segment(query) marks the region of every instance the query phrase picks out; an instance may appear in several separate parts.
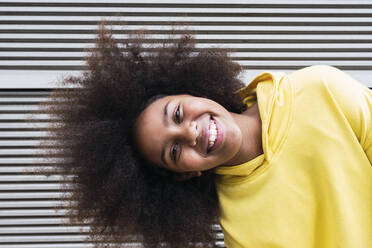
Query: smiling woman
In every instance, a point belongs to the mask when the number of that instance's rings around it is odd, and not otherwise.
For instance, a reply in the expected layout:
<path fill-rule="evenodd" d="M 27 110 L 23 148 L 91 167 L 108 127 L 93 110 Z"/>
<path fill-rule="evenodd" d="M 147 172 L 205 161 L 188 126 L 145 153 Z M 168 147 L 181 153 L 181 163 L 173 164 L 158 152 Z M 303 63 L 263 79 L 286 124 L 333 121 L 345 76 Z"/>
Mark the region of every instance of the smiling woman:
<path fill-rule="evenodd" d="M 93 239 L 109 243 L 113 241 L 120 242 L 142 236 L 145 247 L 158 247 L 164 245 L 175 247 L 213 246 L 211 227 L 218 219 L 222 226 L 227 247 L 372 247 L 372 92 L 339 69 L 328 66 L 314 66 L 302 69 L 290 74 L 267 72 L 257 76 L 247 87 L 237 78 L 242 68 L 233 62 L 226 51 L 219 49 L 202 49 L 196 53 L 192 35 L 184 35 L 159 48 L 143 48 L 146 38 L 142 34 L 126 41 L 123 51 L 119 42 L 102 25 L 97 44 L 88 58 L 89 70 L 83 75 L 67 79 L 62 83 L 83 86 L 85 90 L 56 92 L 55 101 L 63 99 L 63 103 L 47 108 L 47 112 L 60 118 L 63 124 L 52 129 L 61 147 L 60 151 L 66 163 L 60 165 L 65 175 L 75 175 L 65 200 L 71 200 L 72 220 L 88 222 L 91 226 L 90 234 Z"/>

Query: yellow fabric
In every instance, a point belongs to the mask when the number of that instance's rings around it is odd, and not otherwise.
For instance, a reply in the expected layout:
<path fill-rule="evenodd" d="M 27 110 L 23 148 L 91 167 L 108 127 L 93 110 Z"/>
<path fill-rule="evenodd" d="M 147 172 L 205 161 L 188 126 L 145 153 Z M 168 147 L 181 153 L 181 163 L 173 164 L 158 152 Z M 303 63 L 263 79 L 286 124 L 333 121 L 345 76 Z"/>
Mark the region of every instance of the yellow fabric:
<path fill-rule="evenodd" d="M 248 86 L 239 91 L 248 106 L 252 105 L 257 99 L 262 123 L 263 154 L 243 164 L 230 167 L 219 166 L 215 171 L 217 175 L 216 182 L 221 209 L 220 223 L 223 228 L 226 246 L 230 248 L 248 247 L 271 248 L 316 248 L 333 247 L 368 248 L 372 246 L 372 91 L 336 68 L 328 66 L 312 66 L 297 71 L 289 75 L 281 73 L 264 73 L 255 78 Z"/>

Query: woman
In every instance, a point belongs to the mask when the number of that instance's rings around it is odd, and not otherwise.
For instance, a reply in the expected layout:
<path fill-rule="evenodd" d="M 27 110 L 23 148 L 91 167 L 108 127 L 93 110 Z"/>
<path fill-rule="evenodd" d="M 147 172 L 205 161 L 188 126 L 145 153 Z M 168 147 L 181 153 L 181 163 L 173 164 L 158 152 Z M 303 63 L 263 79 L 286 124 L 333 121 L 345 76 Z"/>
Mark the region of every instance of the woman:
<path fill-rule="evenodd" d="M 85 90 L 58 92 L 53 96 L 55 101 L 65 100 L 62 104 L 47 108 L 50 114 L 58 116 L 61 120 L 54 133 L 61 147 L 60 152 L 67 157 L 60 167 L 65 174 L 74 175 L 72 183 L 73 188 L 71 209 L 77 212 L 76 221 L 88 221 L 92 228 L 90 234 L 93 239 L 107 242 L 128 240 L 133 235 L 143 235 L 145 246 L 156 247 L 164 241 L 171 247 L 206 246 L 214 244 L 210 226 L 219 220 L 224 229 L 226 247 L 372 247 L 372 120 L 372 92 L 339 70 L 326 66 L 309 67 L 289 75 L 278 73 L 265 73 L 258 76 L 247 87 L 237 78 L 242 68 L 232 61 L 225 51 L 204 49 L 195 55 L 193 39 L 186 35 L 152 53 L 141 45 L 146 41 L 139 35 L 130 43 L 125 43 L 126 52 L 122 51 L 118 42 L 112 38 L 110 32 L 101 27 L 97 44 L 88 58 L 89 70 L 82 76 L 66 79 L 63 83 L 82 86 Z"/>
<path fill-rule="evenodd" d="M 216 103 L 206 99 L 183 95 L 167 96 L 152 103 L 140 115 L 135 126 L 135 137 L 138 142 L 137 146 L 143 157 L 153 164 L 182 174 L 184 178 L 199 176 L 206 170 L 213 168 L 218 176 L 216 181 L 221 211 L 220 221 L 224 230 L 226 247 L 370 247 L 372 230 L 372 92 L 341 71 L 329 66 L 314 66 L 297 71 L 290 75 L 265 73 L 255 78 L 249 86 L 240 91 L 245 96 L 255 92 L 258 99 L 258 109 L 254 99 L 244 98 L 251 107 L 241 114 L 230 113 Z"/>

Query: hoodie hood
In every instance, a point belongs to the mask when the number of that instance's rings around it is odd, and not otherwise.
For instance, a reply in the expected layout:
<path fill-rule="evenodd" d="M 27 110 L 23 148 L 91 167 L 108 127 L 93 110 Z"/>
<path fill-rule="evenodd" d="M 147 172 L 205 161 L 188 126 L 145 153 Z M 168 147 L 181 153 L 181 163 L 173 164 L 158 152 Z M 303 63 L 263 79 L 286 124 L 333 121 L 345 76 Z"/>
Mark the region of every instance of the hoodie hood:
<path fill-rule="evenodd" d="M 245 87 L 235 92 L 240 95 L 244 104 L 246 104 L 248 108 L 254 104 L 257 100 L 262 124 L 262 139 L 263 153 L 255 158 L 242 164 L 234 166 L 220 166 L 215 169 L 215 173 L 220 175 L 237 176 L 248 176 L 252 174 L 267 161 L 271 161 L 275 152 L 279 149 L 284 139 L 283 133 L 285 133 L 289 123 L 289 112 L 291 111 L 292 101 L 284 102 L 285 96 L 287 94 L 291 94 L 290 86 L 287 82 L 287 77 L 285 73 L 271 72 L 265 72 L 256 77 Z M 288 107 L 287 116 L 274 115 L 277 109 L 281 111 Z"/>

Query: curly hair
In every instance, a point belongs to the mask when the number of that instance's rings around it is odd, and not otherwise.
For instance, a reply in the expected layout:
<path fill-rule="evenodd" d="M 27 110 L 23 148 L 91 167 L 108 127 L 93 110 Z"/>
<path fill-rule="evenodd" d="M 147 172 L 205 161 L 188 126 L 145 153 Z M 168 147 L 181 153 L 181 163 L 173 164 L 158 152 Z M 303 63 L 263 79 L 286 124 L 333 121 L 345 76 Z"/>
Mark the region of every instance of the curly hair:
<path fill-rule="evenodd" d="M 90 49 L 87 58 L 88 70 L 77 76 L 70 76 L 60 81 L 62 86 L 77 86 L 74 88 L 56 89 L 51 93 L 52 104 L 41 104 L 41 110 L 59 120 L 52 125 L 51 134 L 54 138 L 55 149 L 45 151 L 49 157 L 55 156 L 57 151 L 62 162 L 48 174 L 62 173 L 66 178 L 66 185 L 63 199 L 69 201 L 70 223 L 85 223 L 90 226 L 89 233 L 90 240 L 96 241 L 96 247 L 104 247 L 109 243 L 114 243 L 114 247 L 120 247 L 120 242 L 139 240 L 146 247 L 157 247 L 162 244 L 171 247 L 191 247 L 201 243 L 205 247 L 213 245 L 212 224 L 216 224 L 219 213 L 218 200 L 212 171 L 208 171 L 200 177 L 181 182 L 173 180 L 168 173 L 162 173 L 141 158 L 134 145 L 132 134 L 132 129 L 137 117 L 148 104 L 150 99 L 157 95 L 166 95 L 187 94 L 209 98 L 217 102 L 231 112 L 240 113 L 246 109 L 235 91 L 245 85 L 237 77 L 241 71 L 241 66 L 231 60 L 228 49 L 212 48 L 199 50 L 195 48 L 195 41 L 190 31 L 178 36 L 173 32 L 170 39 L 163 41 L 160 46 L 144 46 L 148 41 L 148 33 L 143 30 L 132 33 L 124 40 L 114 39 L 112 30 L 101 23 L 95 47 Z"/>

